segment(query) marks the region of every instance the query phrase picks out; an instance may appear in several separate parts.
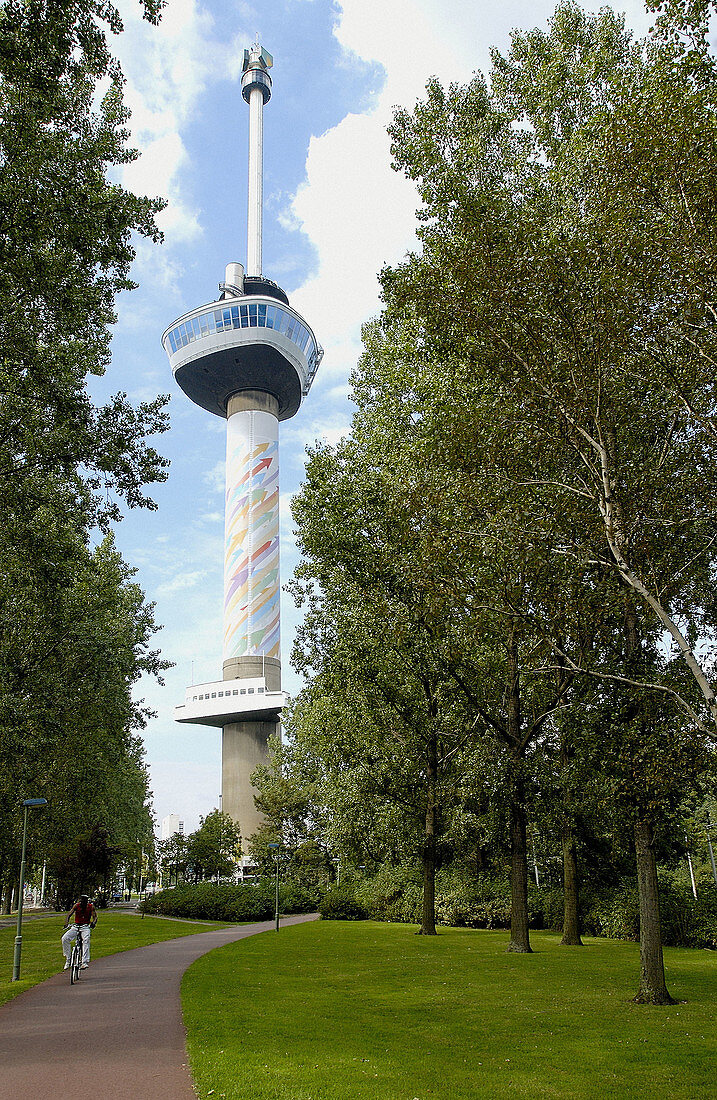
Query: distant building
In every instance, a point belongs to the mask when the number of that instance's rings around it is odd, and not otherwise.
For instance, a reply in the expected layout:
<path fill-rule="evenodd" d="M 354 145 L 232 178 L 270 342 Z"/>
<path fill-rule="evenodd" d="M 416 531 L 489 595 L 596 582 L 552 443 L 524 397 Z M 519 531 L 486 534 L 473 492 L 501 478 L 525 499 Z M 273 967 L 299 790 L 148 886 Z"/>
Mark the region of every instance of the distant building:
<path fill-rule="evenodd" d="M 176 834 L 184 835 L 184 822 L 180 820 L 177 814 L 172 813 L 163 818 L 161 824 L 161 835 L 160 839 L 164 841 L 169 839 Z"/>

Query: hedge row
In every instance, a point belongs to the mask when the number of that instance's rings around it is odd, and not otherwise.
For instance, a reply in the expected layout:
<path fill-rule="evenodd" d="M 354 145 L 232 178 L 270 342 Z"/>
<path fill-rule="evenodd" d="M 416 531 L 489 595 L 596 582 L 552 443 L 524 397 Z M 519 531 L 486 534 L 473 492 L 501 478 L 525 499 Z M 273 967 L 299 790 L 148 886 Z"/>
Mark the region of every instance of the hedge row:
<path fill-rule="evenodd" d="M 396 868 L 379 873 L 373 880 L 336 886 L 327 891 L 318 905 L 323 919 L 372 920 L 421 923 L 421 887 L 413 873 Z M 509 928 L 511 903 L 509 883 L 485 876 L 464 882 L 438 880 L 436 894 L 436 914 L 439 924 L 494 929 Z M 703 883 L 696 901 L 666 875 L 661 879 L 660 892 L 663 941 L 666 945 L 717 949 L 717 886 Z M 581 927 L 584 934 L 631 940 L 639 940 L 639 901 L 634 883 L 626 881 L 611 889 L 599 892 L 584 889 L 581 898 Z M 562 930 L 563 896 L 561 887 L 531 889 L 529 901 L 530 928 Z"/>
<path fill-rule="evenodd" d="M 333 886 L 319 899 L 312 891 L 290 883 L 280 885 L 280 912 L 287 914 L 319 910 L 324 919 L 360 920 L 365 919 L 420 924 L 422 889 L 413 869 L 387 867 L 370 880 Z M 161 891 L 140 904 L 144 913 L 199 919 L 233 922 L 270 920 L 275 910 L 275 887 L 272 879 L 254 885 L 202 883 Z M 444 925 L 497 929 L 510 927 L 510 891 L 507 881 L 484 876 L 466 882 L 439 878 L 436 899 L 437 920 Z M 660 890 L 663 942 L 667 945 L 717 949 L 717 886 L 702 883 L 698 900 L 691 898 L 669 875 L 661 876 Z M 584 934 L 637 940 L 639 936 L 639 903 L 634 883 L 626 881 L 610 890 L 598 893 L 587 888 L 581 894 L 581 924 Z M 531 928 L 562 929 L 563 899 L 560 887 L 533 889 L 528 906 Z"/>
<path fill-rule="evenodd" d="M 160 891 L 142 902 L 140 908 L 144 913 L 155 914 L 199 920 L 216 920 L 230 922 L 259 921 L 271 919 L 275 911 L 275 888 L 273 880 L 262 880 L 259 885 L 252 885 L 203 882 Z M 280 885 L 279 904 L 280 912 L 287 914 L 310 912 L 316 909 L 317 898 L 311 891 L 289 884 Z"/>

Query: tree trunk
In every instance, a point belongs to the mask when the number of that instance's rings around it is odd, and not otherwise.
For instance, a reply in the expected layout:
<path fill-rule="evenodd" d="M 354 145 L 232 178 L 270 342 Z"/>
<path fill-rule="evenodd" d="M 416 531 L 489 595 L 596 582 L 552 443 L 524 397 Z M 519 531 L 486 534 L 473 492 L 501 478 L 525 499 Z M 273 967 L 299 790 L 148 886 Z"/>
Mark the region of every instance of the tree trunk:
<path fill-rule="evenodd" d="M 562 839 L 564 880 L 564 916 L 562 945 L 575 946 L 583 946 L 579 928 L 579 891 L 575 837 L 573 831 L 569 826 L 564 826 Z"/>
<path fill-rule="evenodd" d="M 437 814 L 436 795 L 437 757 L 437 741 L 435 737 L 431 737 L 428 745 L 425 829 L 423 852 L 423 895 L 421 927 L 418 934 L 423 935 L 436 935 L 435 918 L 435 885 Z"/>
<path fill-rule="evenodd" d="M 635 823 L 635 835 L 640 915 L 640 952 L 641 970 L 639 991 L 634 1001 L 641 1004 L 670 1005 L 677 1003 L 666 990 L 661 933 L 658 886 L 652 823 L 646 819 Z"/>
<path fill-rule="evenodd" d="M 507 670 L 505 690 L 506 710 L 506 725 L 509 744 L 516 747 L 512 750 L 510 798 L 511 899 L 511 937 L 507 951 L 525 953 L 531 952 L 528 923 L 528 879 L 525 796 L 523 779 L 520 772 L 522 760 L 519 748 L 521 737 L 520 682 L 516 628 L 513 623 L 508 636 L 507 653 Z"/>
<path fill-rule="evenodd" d="M 511 938 L 508 948 L 510 952 L 530 953 L 528 917 L 528 876 L 526 831 L 526 818 L 522 780 L 516 777 L 512 783 L 510 814 L 511 874 Z"/>
<path fill-rule="evenodd" d="M 11 879 L 8 883 L 6 895 L 6 902 L 4 912 L 8 914 L 17 908 L 17 898 L 18 894 L 17 887 L 17 880 Z"/>

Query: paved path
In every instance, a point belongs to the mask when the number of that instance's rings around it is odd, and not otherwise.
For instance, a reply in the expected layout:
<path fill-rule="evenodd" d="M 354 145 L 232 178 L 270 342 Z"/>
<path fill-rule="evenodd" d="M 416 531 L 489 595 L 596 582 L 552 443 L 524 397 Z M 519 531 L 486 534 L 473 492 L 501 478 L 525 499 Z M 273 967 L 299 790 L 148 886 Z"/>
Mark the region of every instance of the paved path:
<path fill-rule="evenodd" d="M 63 971 L 0 1007 L 0 1097 L 53 1096 L 106 1092 L 115 1100 L 133 1100 L 145 1094 L 155 1100 L 196 1100 L 186 1060 L 185 1031 L 181 1018 L 180 985 L 182 974 L 193 961 L 218 946 L 273 929 L 273 921 L 200 933 L 102 958 L 91 963 L 78 984 L 70 986 L 69 975 Z M 282 926 L 315 919 L 315 915 L 283 918 Z"/>

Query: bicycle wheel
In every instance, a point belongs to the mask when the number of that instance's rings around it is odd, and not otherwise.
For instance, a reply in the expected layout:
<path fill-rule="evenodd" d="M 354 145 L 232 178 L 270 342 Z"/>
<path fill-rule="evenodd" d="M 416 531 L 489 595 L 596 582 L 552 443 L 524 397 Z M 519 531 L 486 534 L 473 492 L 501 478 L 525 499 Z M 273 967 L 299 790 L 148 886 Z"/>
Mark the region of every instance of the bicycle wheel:
<path fill-rule="evenodd" d="M 79 980 L 82 958 L 82 948 L 80 939 L 78 935 L 78 939 L 74 942 L 71 956 L 70 973 L 70 979 L 72 985 Z"/>

